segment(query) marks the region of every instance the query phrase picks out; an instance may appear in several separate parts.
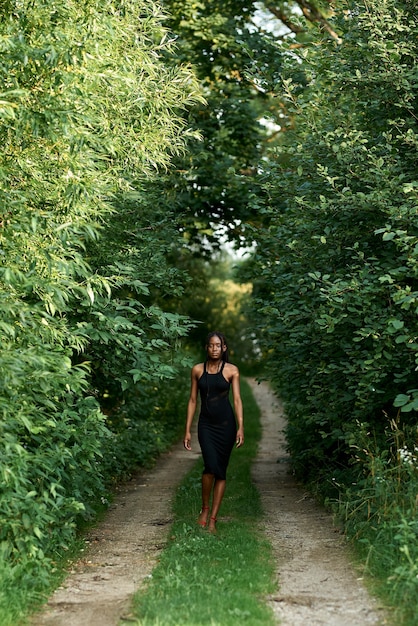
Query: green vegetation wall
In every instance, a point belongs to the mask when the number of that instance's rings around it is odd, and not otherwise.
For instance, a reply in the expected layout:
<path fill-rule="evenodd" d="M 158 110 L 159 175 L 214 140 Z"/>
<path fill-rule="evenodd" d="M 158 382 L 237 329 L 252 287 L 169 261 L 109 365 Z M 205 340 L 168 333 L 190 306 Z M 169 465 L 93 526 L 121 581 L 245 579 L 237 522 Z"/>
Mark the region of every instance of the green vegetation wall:
<path fill-rule="evenodd" d="M 418 354 L 417 281 L 417 218 L 418 196 L 417 167 L 417 59 L 418 20 L 411 2 L 383 0 L 376 2 L 338 2 L 332 29 L 340 35 L 340 42 L 327 36 L 314 46 L 291 47 L 279 82 L 271 72 L 270 87 L 285 103 L 294 125 L 282 137 L 282 143 L 271 156 L 272 166 L 265 170 L 265 227 L 258 231 L 258 249 L 252 273 L 256 286 L 256 317 L 271 376 L 285 402 L 289 418 L 288 436 L 296 469 L 302 477 L 315 480 L 322 475 L 330 486 L 345 472 L 357 460 L 367 463 L 367 450 L 376 440 L 383 450 L 392 447 L 387 438 L 395 419 L 403 430 L 409 450 L 416 446 L 417 373 Z M 354 476 L 362 469 L 354 465 Z"/>
<path fill-rule="evenodd" d="M 283 104 L 289 122 L 262 173 L 267 200 L 263 209 L 264 223 L 256 230 L 257 252 L 248 271 L 254 282 L 254 319 L 268 367 L 266 371 L 285 403 L 288 420 L 287 436 L 296 472 L 333 505 L 345 525 L 347 536 L 355 539 L 364 559 L 365 571 L 375 577 L 385 602 L 393 605 L 395 623 L 415 624 L 418 604 L 417 426 L 418 306 L 418 198 L 417 155 L 418 139 L 417 66 L 418 18 L 412 2 L 391 0 L 335 2 L 336 14 L 330 23 L 339 40 L 326 34 L 313 45 L 279 45 L 279 52 L 287 57 L 280 74 L 265 73 L 265 84 Z"/>
<path fill-rule="evenodd" d="M 182 278 L 162 262 L 161 248 L 175 245 L 176 232 L 171 216 L 158 212 L 158 197 L 148 195 L 148 181 L 169 164 L 172 155 L 184 149 L 187 133 L 182 112 L 200 98 L 194 76 L 186 66 L 168 67 L 162 57 L 172 53 L 160 8 L 150 1 L 121 2 L 88 0 L 82 3 L 69 1 L 53 3 L 40 1 L 2 3 L 0 28 L 2 94 L 0 100 L 0 335 L 0 474 L 0 544 L 3 593 L 32 571 L 41 588 L 54 552 L 62 550 L 73 536 L 75 519 L 103 494 L 110 474 L 120 470 L 126 460 L 116 455 L 149 438 L 155 447 L 163 436 L 156 424 L 138 426 L 138 420 L 163 409 L 168 397 L 149 396 L 160 381 L 174 375 L 170 353 L 189 326 L 189 320 L 154 305 L 157 291 L 181 293 Z M 130 407 L 132 413 L 115 415 L 117 408 Z M 131 462 L 141 461 L 140 450 L 133 451 Z"/>

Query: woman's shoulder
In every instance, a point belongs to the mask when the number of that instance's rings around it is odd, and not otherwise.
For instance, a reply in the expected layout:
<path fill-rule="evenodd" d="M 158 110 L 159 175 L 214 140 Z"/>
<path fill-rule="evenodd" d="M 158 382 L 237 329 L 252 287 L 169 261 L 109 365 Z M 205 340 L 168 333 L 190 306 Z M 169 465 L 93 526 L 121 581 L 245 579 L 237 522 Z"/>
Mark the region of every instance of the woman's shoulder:
<path fill-rule="evenodd" d="M 224 368 L 224 373 L 228 375 L 229 376 L 239 375 L 239 370 L 237 366 L 229 362 L 226 362 Z"/>
<path fill-rule="evenodd" d="M 204 369 L 204 363 L 202 362 L 203 363 L 198 363 L 193 366 L 191 372 L 192 370 L 192 375 L 199 376 L 203 373 Z"/>

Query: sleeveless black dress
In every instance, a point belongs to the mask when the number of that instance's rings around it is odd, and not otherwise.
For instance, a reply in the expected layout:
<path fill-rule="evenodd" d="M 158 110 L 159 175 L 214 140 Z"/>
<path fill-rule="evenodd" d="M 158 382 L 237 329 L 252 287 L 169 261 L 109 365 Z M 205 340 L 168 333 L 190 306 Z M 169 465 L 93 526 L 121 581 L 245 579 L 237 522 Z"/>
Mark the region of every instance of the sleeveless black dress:
<path fill-rule="evenodd" d="M 198 382 L 201 400 L 201 406 L 198 424 L 198 438 L 202 453 L 204 464 L 203 473 L 212 474 L 218 479 L 225 480 L 227 468 L 232 450 L 236 440 L 236 422 L 234 414 L 229 398 L 230 384 L 223 376 L 224 362 L 218 373 L 212 374 L 208 373 L 205 361 L 204 371 Z"/>

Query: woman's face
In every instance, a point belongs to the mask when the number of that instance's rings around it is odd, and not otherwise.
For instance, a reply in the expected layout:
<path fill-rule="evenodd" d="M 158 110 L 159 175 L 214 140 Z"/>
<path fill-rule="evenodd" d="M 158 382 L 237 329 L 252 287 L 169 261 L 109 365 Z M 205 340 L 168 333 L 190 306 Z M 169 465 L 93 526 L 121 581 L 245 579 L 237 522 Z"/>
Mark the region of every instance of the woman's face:
<path fill-rule="evenodd" d="M 209 339 L 209 341 L 206 347 L 209 358 L 213 359 L 217 359 L 221 358 L 222 354 L 226 349 L 226 345 L 222 343 L 221 338 L 215 335 Z"/>

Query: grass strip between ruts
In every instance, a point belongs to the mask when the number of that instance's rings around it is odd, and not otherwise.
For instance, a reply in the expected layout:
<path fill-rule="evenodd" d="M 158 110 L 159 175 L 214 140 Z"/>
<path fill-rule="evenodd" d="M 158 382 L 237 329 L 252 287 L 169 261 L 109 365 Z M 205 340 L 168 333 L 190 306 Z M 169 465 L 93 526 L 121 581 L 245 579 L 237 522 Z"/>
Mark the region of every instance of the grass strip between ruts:
<path fill-rule="evenodd" d="M 268 626 L 275 623 L 272 612 L 264 601 L 264 597 L 275 589 L 273 560 L 271 546 L 262 535 L 260 528 L 262 509 L 259 494 L 251 480 L 251 463 L 257 452 L 257 446 L 261 433 L 259 410 L 245 379 L 242 383 L 242 392 L 245 414 L 245 445 L 232 453 L 227 478 L 227 487 L 217 524 L 218 530 L 216 535 L 212 535 L 197 525 L 196 520 L 201 506 L 200 493 L 200 484 L 202 465 L 200 460 L 178 488 L 174 504 L 175 519 L 169 535 L 167 544 L 158 563 L 145 587 L 135 595 L 134 610 L 137 626 L 190 626 L 194 625 L 229 626 L 244 623 L 250 626 Z"/>

